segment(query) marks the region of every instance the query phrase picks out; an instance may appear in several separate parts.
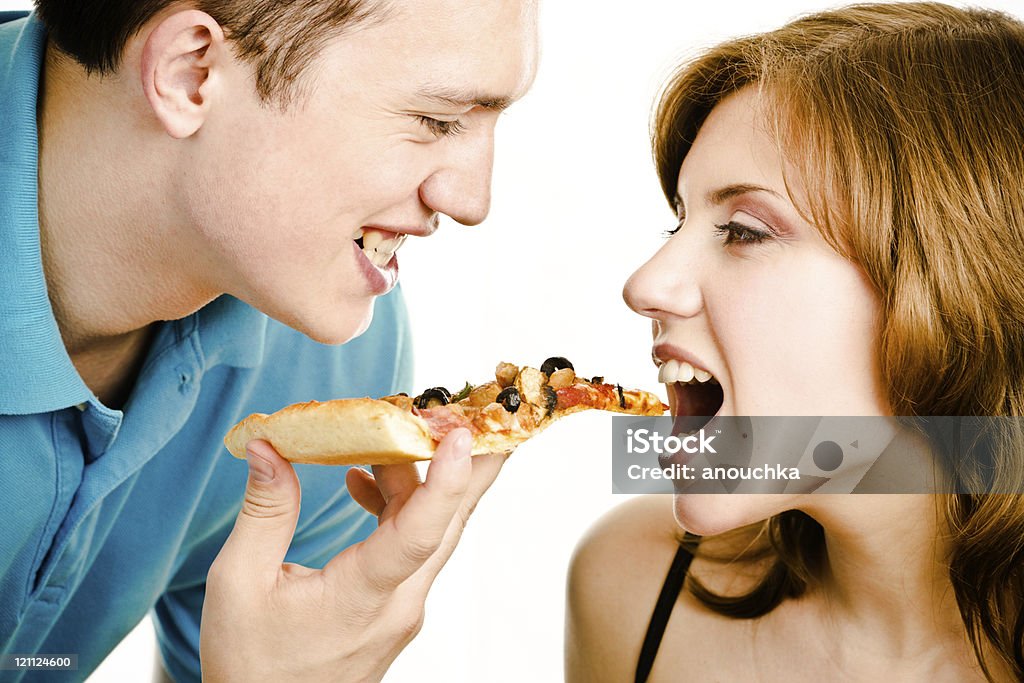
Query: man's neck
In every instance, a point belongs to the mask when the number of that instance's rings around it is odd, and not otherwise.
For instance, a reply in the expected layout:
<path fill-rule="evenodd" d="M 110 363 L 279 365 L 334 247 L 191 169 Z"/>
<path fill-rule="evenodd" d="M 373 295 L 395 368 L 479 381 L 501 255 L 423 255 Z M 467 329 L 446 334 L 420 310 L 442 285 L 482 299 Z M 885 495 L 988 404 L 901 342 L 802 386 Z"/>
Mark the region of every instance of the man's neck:
<path fill-rule="evenodd" d="M 48 47 L 39 107 L 39 214 L 42 260 L 52 308 L 67 351 L 87 386 L 102 400 L 116 405 L 126 400 L 148 346 L 153 321 L 181 318 L 199 308 L 216 295 L 189 279 L 195 265 L 184 256 L 188 246 L 181 232 L 173 201 L 171 175 L 161 153 L 173 141 L 145 128 L 145 114 L 137 112 L 117 81 L 90 77 L 78 66 Z"/>
<path fill-rule="evenodd" d="M 143 364 L 156 327 L 151 325 L 116 338 L 108 339 L 104 345 L 95 345 L 85 350 L 70 355 L 79 374 L 90 389 L 105 406 L 116 409 L 122 408 L 127 402 Z"/>

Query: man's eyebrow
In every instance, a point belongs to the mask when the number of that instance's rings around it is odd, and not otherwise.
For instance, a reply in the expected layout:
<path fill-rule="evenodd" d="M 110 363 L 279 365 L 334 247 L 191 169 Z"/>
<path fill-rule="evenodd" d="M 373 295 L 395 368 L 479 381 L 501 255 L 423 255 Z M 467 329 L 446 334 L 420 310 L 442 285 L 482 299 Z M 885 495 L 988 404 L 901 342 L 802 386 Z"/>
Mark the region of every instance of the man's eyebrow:
<path fill-rule="evenodd" d="M 435 86 L 427 86 L 420 89 L 417 93 L 418 97 L 429 100 L 441 105 L 451 107 L 470 107 L 477 106 L 494 111 L 502 111 L 512 104 L 514 100 L 510 97 L 493 95 Z"/>

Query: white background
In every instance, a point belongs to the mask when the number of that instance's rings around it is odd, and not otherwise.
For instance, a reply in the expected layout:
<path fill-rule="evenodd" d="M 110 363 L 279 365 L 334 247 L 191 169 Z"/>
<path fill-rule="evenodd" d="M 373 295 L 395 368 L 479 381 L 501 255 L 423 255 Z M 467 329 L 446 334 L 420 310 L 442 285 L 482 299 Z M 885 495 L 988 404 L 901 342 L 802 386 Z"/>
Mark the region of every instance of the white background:
<path fill-rule="evenodd" d="M 532 92 L 505 114 L 498 128 L 492 216 L 480 227 L 466 228 L 447 222 L 430 240 L 409 240 L 401 251 L 402 278 L 417 335 L 417 388 L 486 380 L 497 360 L 537 366 L 549 355 L 566 355 L 584 375 L 600 374 L 628 386 L 656 388 L 648 322 L 627 310 L 619 295 L 625 279 L 660 245 L 662 231 L 672 227 L 673 217 L 660 193 L 648 147 L 649 110 L 659 86 L 679 59 L 728 37 L 772 28 L 799 14 L 833 5 L 806 0 L 776 0 L 772 2 L 641 0 L 632 3 L 543 1 L 541 68 Z M 480 505 L 458 549 L 432 590 L 423 631 L 398 659 L 385 681 L 508 682 L 561 680 L 565 574 L 574 544 L 597 517 L 624 499 L 611 493 L 608 417 L 580 413 L 519 448 Z M 149 674 L 154 648 L 151 624 L 146 619 L 88 681 L 98 683 L 144 680 Z M 1022 15 L 1021 1 L 999 0 L 982 3 Z M 0 0 L 0 10 L 27 7 L 29 3 Z"/>

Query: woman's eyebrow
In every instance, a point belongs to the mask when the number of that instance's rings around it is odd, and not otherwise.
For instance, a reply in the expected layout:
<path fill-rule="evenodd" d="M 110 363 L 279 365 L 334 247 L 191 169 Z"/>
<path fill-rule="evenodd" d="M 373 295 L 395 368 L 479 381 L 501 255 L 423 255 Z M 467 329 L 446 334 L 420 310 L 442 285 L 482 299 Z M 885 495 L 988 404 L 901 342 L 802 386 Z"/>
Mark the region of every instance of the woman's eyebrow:
<path fill-rule="evenodd" d="M 766 187 L 747 183 L 737 183 L 709 191 L 705 196 L 705 204 L 711 206 L 717 206 L 735 197 L 745 194 L 756 192 L 768 193 L 780 199 L 787 199 L 774 190 Z M 685 213 L 685 204 L 681 195 L 677 192 L 672 200 L 678 216 Z"/>
<path fill-rule="evenodd" d="M 781 194 L 769 188 L 757 185 L 740 183 L 742 184 L 733 184 L 714 190 L 708 192 L 705 197 L 705 202 L 710 205 L 719 205 L 734 197 L 753 192 L 762 192 L 770 194 L 781 199 L 786 199 Z"/>

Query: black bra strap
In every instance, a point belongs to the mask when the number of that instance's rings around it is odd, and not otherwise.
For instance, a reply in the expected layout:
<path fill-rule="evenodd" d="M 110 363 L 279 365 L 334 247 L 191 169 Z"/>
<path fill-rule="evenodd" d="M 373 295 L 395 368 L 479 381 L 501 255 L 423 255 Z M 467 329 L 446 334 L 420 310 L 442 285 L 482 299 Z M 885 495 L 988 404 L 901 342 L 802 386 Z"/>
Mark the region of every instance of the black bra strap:
<path fill-rule="evenodd" d="M 665 630 L 675 603 L 682 589 L 693 556 L 690 550 L 680 545 L 676 552 L 654 609 L 642 646 L 636 669 L 635 683 L 645 683 L 650 675 Z M 693 535 L 687 534 L 687 539 L 696 539 Z"/>

